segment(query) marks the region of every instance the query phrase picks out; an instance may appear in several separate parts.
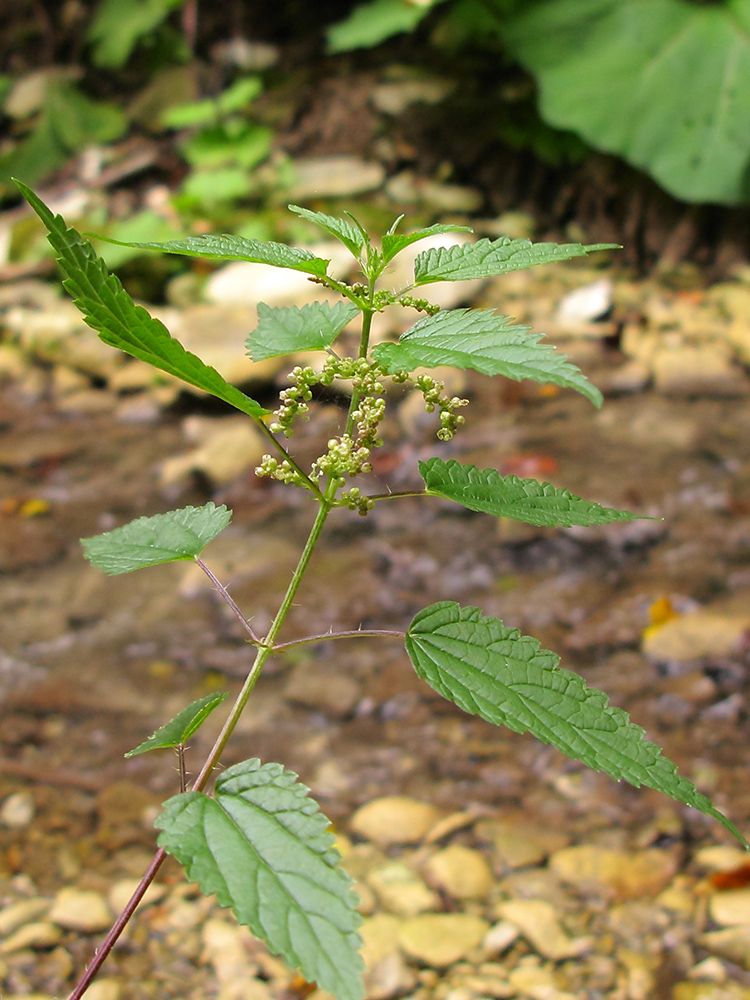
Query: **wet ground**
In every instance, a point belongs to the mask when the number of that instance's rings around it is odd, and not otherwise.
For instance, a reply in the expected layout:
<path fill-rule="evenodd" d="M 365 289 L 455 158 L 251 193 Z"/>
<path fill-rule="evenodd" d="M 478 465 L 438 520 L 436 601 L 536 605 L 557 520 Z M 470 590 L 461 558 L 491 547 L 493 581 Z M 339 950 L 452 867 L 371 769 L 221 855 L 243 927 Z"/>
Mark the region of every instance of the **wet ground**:
<path fill-rule="evenodd" d="M 728 639 L 722 623 L 750 615 L 750 396 L 671 397 L 649 390 L 610 397 L 600 413 L 572 394 L 504 393 L 479 380 L 469 382 L 469 427 L 448 446 L 436 443 L 430 429 L 415 421 L 415 438 L 406 442 L 403 419 L 386 427 L 387 444 L 376 466 L 377 490 L 419 488 L 416 460 L 434 454 L 555 482 L 589 499 L 659 517 L 597 529 L 548 530 L 507 524 L 438 500 L 404 499 L 382 502 L 366 520 L 342 510 L 333 514 L 283 637 L 336 629 L 406 627 L 416 610 L 442 598 L 474 605 L 537 637 L 625 709 L 744 832 L 749 828 L 747 704 L 750 643 Z M 184 448 L 182 425 L 189 404 L 178 403 L 149 424 L 125 422 L 108 412 L 64 414 L 50 401 L 27 402 L 10 387 L 0 401 L 0 569 L 0 695 L 0 802 L 20 791 L 30 804 L 28 821 L 0 826 L 0 876 L 8 880 L 5 901 L 38 893 L 51 897 L 66 883 L 104 891 L 114 879 L 140 875 L 154 838 L 145 817 L 178 788 L 174 762 L 164 753 L 124 760 L 123 754 L 191 700 L 214 690 L 236 691 L 250 656 L 242 632 L 193 565 L 175 564 L 108 579 L 84 563 L 78 540 L 141 515 L 213 499 L 234 509 L 233 526 L 206 550 L 205 558 L 262 634 L 278 604 L 314 513 L 301 494 L 257 481 L 250 470 L 219 488 L 200 475 L 166 488 L 159 481 L 160 464 Z M 226 756 L 226 764 L 250 756 L 279 761 L 297 771 L 342 831 L 357 807 L 381 796 L 403 793 L 451 813 L 465 809 L 563 832 L 574 843 L 600 843 L 629 850 L 660 844 L 685 866 L 699 845 L 729 842 L 720 826 L 656 793 L 619 786 L 528 738 L 493 728 L 444 702 L 416 678 L 397 640 L 354 640 L 309 647 L 271 661 Z M 657 655 L 645 656 L 642 637 L 652 622 L 688 620 L 697 608 L 705 618 L 698 638 L 666 637 Z M 72 970 L 36 977 L 8 959 L 7 996 L 60 990 Z M 155 967 L 141 933 L 114 965 L 131 980 Z M 303 452 L 326 440 L 341 413 L 327 404 L 304 432 Z M 196 771 L 219 721 L 196 737 L 188 760 Z M 79 969 L 93 944 L 85 938 L 64 944 Z M 509 870 L 495 858 L 495 874 Z"/>

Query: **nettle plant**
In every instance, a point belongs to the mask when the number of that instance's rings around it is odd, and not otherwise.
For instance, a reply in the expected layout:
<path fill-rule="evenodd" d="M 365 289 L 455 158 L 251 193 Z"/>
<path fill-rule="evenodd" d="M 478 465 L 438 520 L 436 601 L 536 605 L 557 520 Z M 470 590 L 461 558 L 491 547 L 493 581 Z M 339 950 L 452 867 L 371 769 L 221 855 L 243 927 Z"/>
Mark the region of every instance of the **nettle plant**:
<path fill-rule="evenodd" d="M 423 395 L 427 411 L 439 411 L 438 439 L 449 441 L 464 422 L 465 399 L 450 397 L 426 369 L 447 366 L 574 389 L 599 407 L 602 395 L 573 364 L 534 333 L 489 309 L 442 310 L 411 292 L 437 282 L 484 278 L 609 248 L 503 238 L 430 249 L 416 256 L 413 283 L 397 292 L 378 286 L 392 260 L 408 246 L 431 235 L 464 228 L 442 224 L 400 235 L 397 220 L 376 248 L 355 218 L 340 219 L 294 206 L 292 210 L 345 244 L 362 272 L 362 283 L 347 284 L 328 275 L 329 262 L 304 249 L 228 236 L 197 236 L 178 241 L 129 245 L 184 255 L 255 262 L 298 270 L 342 298 L 295 307 L 258 306 L 259 323 L 246 342 L 253 360 L 320 350 L 321 364 L 294 368 L 273 414 L 180 346 L 160 322 L 134 303 L 88 242 L 47 207 L 25 184 L 18 187 L 46 226 L 68 289 L 89 325 L 110 345 L 225 401 L 253 420 L 270 445 L 256 472 L 306 491 L 317 513 L 282 602 L 267 634 L 261 637 L 201 557 L 204 547 L 228 525 L 232 512 L 212 502 L 143 518 L 83 541 L 85 556 L 105 573 L 116 574 L 175 560 L 195 560 L 241 623 L 254 650 L 247 677 L 197 778 L 188 790 L 183 755 L 186 742 L 225 695 L 211 695 L 186 708 L 130 754 L 169 747 L 179 752 L 182 787 L 157 817 L 158 849 L 138 888 L 70 997 L 75 1000 L 86 990 L 168 853 L 176 858 L 205 894 L 213 894 L 290 966 L 340 1000 L 358 1000 L 364 995 L 356 897 L 335 846 L 329 823 L 298 777 L 278 763 L 248 759 L 222 770 L 209 793 L 208 785 L 268 658 L 296 645 L 356 637 L 399 636 L 419 677 L 465 711 L 518 732 L 528 732 L 599 772 L 658 790 L 715 818 L 747 847 L 740 833 L 623 712 L 532 638 L 475 608 L 444 600 L 418 612 L 406 631 L 359 629 L 280 641 L 282 628 L 329 516 L 339 507 L 367 514 L 376 504 L 416 494 L 370 494 L 360 477 L 368 472 L 386 407 L 388 382 L 412 386 Z M 440 497 L 487 514 L 545 526 L 597 525 L 638 516 L 590 502 L 552 485 L 435 457 L 418 464 L 426 497 Z M 308 412 L 315 387 L 333 385 L 350 385 L 350 402 L 340 432 L 306 470 L 284 444 Z M 425 314 L 393 343 L 370 344 L 373 314 L 395 303 Z M 361 316 L 359 343 L 351 343 L 344 329 Z"/>

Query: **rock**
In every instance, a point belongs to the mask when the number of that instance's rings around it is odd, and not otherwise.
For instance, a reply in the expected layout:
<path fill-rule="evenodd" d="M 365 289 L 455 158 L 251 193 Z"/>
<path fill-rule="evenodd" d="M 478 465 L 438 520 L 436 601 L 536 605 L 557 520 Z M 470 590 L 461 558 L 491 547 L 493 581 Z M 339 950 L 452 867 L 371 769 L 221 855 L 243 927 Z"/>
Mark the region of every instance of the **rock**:
<path fill-rule="evenodd" d="M 87 1000 L 119 1000 L 122 993 L 122 986 L 120 982 L 113 978 L 103 978 L 94 980 L 87 990 L 86 993 Z"/>
<path fill-rule="evenodd" d="M 257 583 L 264 580 L 287 580 L 299 557 L 299 550 L 288 541 L 259 532 L 234 534 L 231 528 L 211 543 L 209 564 L 212 570 L 225 587 L 234 588 Z M 214 592 L 213 584 L 197 564 L 191 563 L 185 566 L 178 588 L 179 595 L 189 599 L 200 594 Z"/>
<path fill-rule="evenodd" d="M 407 864 L 395 861 L 370 871 L 366 878 L 366 882 L 375 893 L 383 907 L 398 916 L 411 917 L 439 906 L 439 898 L 416 874 Z"/>
<path fill-rule="evenodd" d="M 467 810 L 452 813 L 438 820 L 436 824 L 431 828 L 425 839 L 426 843 L 435 843 L 442 839 L 471 825 L 477 820 L 478 813 L 472 810 Z"/>
<path fill-rule="evenodd" d="M 359 808 L 352 817 L 350 823 L 351 830 L 363 838 L 384 846 L 409 844 L 421 840 L 440 817 L 439 811 L 430 804 L 404 796 L 386 796 L 373 801 Z"/>
<path fill-rule="evenodd" d="M 63 364 L 92 376 L 106 378 L 124 362 L 124 355 L 105 344 L 85 323 L 81 314 L 71 301 L 61 300 L 51 309 L 40 310 L 18 307 L 7 312 L 5 318 L 5 324 L 23 348 L 37 358 L 47 362 Z"/>
<path fill-rule="evenodd" d="M 460 960 L 479 945 L 489 930 L 488 922 L 478 917 L 464 913 L 444 914 L 430 913 L 420 915 L 404 922 L 400 930 L 399 937 L 400 946 L 409 957 L 435 968 L 444 968 Z"/>
<path fill-rule="evenodd" d="M 416 103 L 435 104 L 439 103 L 455 88 L 455 82 L 435 77 L 422 77 L 384 82 L 374 87 L 371 94 L 371 101 L 379 111 L 395 116 L 399 115 L 408 107 Z"/>
<path fill-rule="evenodd" d="M 247 928 L 218 918 L 214 918 L 206 921 L 202 929 L 203 960 L 213 966 L 220 985 L 219 1000 L 271 1000 L 271 990 L 268 983 L 257 978 L 259 967 L 250 951 L 254 940 Z"/>
<path fill-rule="evenodd" d="M 160 482 L 166 486 L 179 482 L 192 472 L 202 472 L 215 483 L 222 485 L 230 482 L 259 463 L 267 448 L 267 443 L 249 419 L 232 417 L 214 421 L 214 432 L 197 448 L 187 453 L 165 460 L 160 467 Z"/>
<path fill-rule="evenodd" d="M 559 923 L 554 909 L 550 904 L 540 900 L 512 900 L 500 906 L 500 913 L 507 920 L 516 925 L 538 953 L 544 957 L 555 961 L 578 956 L 592 947 L 593 942 L 590 938 L 571 939 L 563 930 Z"/>
<path fill-rule="evenodd" d="M 481 820 L 476 827 L 476 835 L 480 840 L 492 843 L 500 861 L 510 870 L 538 864 L 544 861 L 549 854 L 566 846 L 571 839 L 565 835 L 552 830 L 545 831 L 522 820 L 505 819 L 499 820 Z"/>
<path fill-rule="evenodd" d="M 361 953 L 365 966 L 365 983 L 367 997 L 373 1000 L 385 1000 L 389 997 L 401 995 L 415 986 L 415 973 L 406 965 L 399 949 L 399 933 L 402 922 L 399 918 L 390 914 L 381 913 L 363 921 L 360 931 L 363 941 Z"/>
<path fill-rule="evenodd" d="M 750 887 L 714 892 L 709 901 L 709 913 L 714 922 L 724 927 L 743 926 L 750 926 Z"/>
<path fill-rule="evenodd" d="M 493 956 L 499 956 L 509 948 L 519 936 L 519 928 L 507 920 L 501 920 L 492 926 L 485 937 L 482 946 L 485 952 Z"/>
<path fill-rule="evenodd" d="M 209 277 L 204 288 L 204 297 L 208 302 L 225 308 L 241 306 L 245 308 L 243 346 L 244 354 L 244 340 L 258 322 L 255 307 L 260 302 L 275 307 L 280 306 L 303 305 L 310 302 L 329 297 L 321 287 L 309 281 L 309 275 L 295 270 L 276 268 L 270 265 L 238 261 L 220 268 Z M 332 256 L 326 243 L 325 249 L 315 247 L 314 252 L 326 259 Z M 237 323 L 241 322 L 241 313 L 237 311 Z"/>
<path fill-rule="evenodd" d="M 693 858 L 696 864 L 709 871 L 716 872 L 730 871 L 745 865 L 747 861 L 747 852 L 740 848 L 729 845 L 711 845 L 697 850 Z"/>
<path fill-rule="evenodd" d="M 195 354 L 206 364 L 216 369 L 223 378 L 232 384 L 254 381 L 264 382 L 272 379 L 286 362 L 278 357 L 259 362 L 253 362 L 247 353 L 246 342 L 248 335 L 257 324 L 257 313 L 242 303 L 238 303 L 228 297 L 219 304 L 203 304 L 190 307 L 178 314 L 174 309 L 169 312 L 176 314 L 167 323 L 170 332 L 177 337 L 185 348 Z"/>
<path fill-rule="evenodd" d="M 569 329 L 574 332 L 581 323 L 596 320 L 602 317 L 611 309 L 614 287 L 612 280 L 608 278 L 603 278 L 575 289 L 564 296 L 558 306 L 555 317 L 556 321 L 562 329 Z"/>
<path fill-rule="evenodd" d="M 30 792 L 17 792 L 6 797 L 0 806 L 0 825 L 10 829 L 20 830 L 26 827 L 30 824 L 34 817 L 36 809 L 34 800 Z"/>
<path fill-rule="evenodd" d="M 727 972 L 723 963 L 715 957 L 710 957 L 700 962 L 691 968 L 687 975 L 689 979 L 722 984 L 721 983 L 726 982 L 727 976 Z"/>
<path fill-rule="evenodd" d="M 663 662 L 688 662 L 705 657 L 718 658 L 729 655 L 737 649 L 750 626 L 750 614 L 730 614 L 705 608 L 672 618 L 660 626 L 647 629 L 643 637 L 642 647 L 644 654 L 653 660 Z"/>
<path fill-rule="evenodd" d="M 62 928 L 91 933 L 108 929 L 112 922 L 112 915 L 104 897 L 99 892 L 82 890 L 72 887 L 65 887 L 58 892 L 54 900 L 48 919 Z"/>
<path fill-rule="evenodd" d="M 655 389 L 668 395 L 689 396 L 699 394 L 707 394 L 725 396 L 743 395 L 750 390 L 750 381 L 731 361 L 726 351 L 714 346 L 683 346 L 673 348 L 657 349 L 651 361 Z"/>
<path fill-rule="evenodd" d="M 8 954 L 27 949 L 43 949 L 52 947 L 58 944 L 62 938 L 61 928 L 50 922 L 40 922 L 28 923 L 0 942 L 0 954 Z"/>
<path fill-rule="evenodd" d="M 697 938 L 697 943 L 711 953 L 733 962 L 746 970 L 750 971 L 750 926 L 739 926 L 702 934 Z"/>
<path fill-rule="evenodd" d="M 750 988 L 743 987 L 737 983 L 727 983 L 721 986 L 714 983 L 682 981 L 674 984 L 671 995 L 672 1000 L 750 1000 Z"/>
<path fill-rule="evenodd" d="M 124 908 L 140 883 L 139 879 L 121 879 L 114 884 L 109 891 L 107 898 L 113 913 L 119 914 Z M 139 903 L 139 909 L 152 905 L 163 899 L 167 891 L 166 887 L 158 883 L 151 883 Z"/>
<path fill-rule="evenodd" d="M 552 968 L 541 966 L 533 956 L 509 972 L 508 979 L 516 991 L 532 1000 L 576 1000 L 572 995 L 559 990 L 554 980 Z"/>
<path fill-rule="evenodd" d="M 33 921 L 46 914 L 50 907 L 50 901 L 41 897 L 35 897 L 30 899 L 12 903 L 0 910 L 0 938 L 5 938 L 20 927 Z"/>
<path fill-rule="evenodd" d="M 638 360 L 629 360 L 615 368 L 597 372 L 596 383 L 603 393 L 610 394 L 632 393 L 641 391 L 647 387 L 651 379 L 651 373 L 649 368 Z"/>
<path fill-rule="evenodd" d="M 632 852 L 610 849 L 594 845 L 578 845 L 556 852 L 550 859 L 549 868 L 563 881 L 585 890 L 587 886 L 608 889 L 621 900 L 635 899 L 645 895 L 654 896 L 668 884 L 676 873 L 678 866 L 676 857 L 668 852 L 654 849 Z"/>
<path fill-rule="evenodd" d="M 284 193 L 285 199 L 292 202 L 303 202 L 310 199 L 346 197 L 375 190 L 381 187 L 385 179 L 385 171 L 382 165 L 376 162 L 367 162 L 355 156 L 343 155 L 331 155 L 299 159 L 292 162 L 293 181 Z"/>
<path fill-rule="evenodd" d="M 294 667 L 283 689 L 283 696 L 288 700 L 331 716 L 342 718 L 350 715 L 362 696 L 362 688 L 360 682 L 349 674 L 338 672 L 333 675 L 328 664 L 313 661 L 300 663 Z"/>
<path fill-rule="evenodd" d="M 429 883 L 446 892 L 455 899 L 481 899 L 487 896 L 493 883 L 492 872 L 483 855 L 478 851 L 456 844 L 448 847 L 432 856 L 425 866 L 425 873 Z"/>
<path fill-rule="evenodd" d="M 386 194 L 395 202 L 408 205 L 421 204 L 440 212 L 461 213 L 474 213 L 482 207 L 483 197 L 477 190 L 464 186 L 433 181 L 419 176 L 411 170 L 405 170 L 391 178 L 385 186 Z"/>

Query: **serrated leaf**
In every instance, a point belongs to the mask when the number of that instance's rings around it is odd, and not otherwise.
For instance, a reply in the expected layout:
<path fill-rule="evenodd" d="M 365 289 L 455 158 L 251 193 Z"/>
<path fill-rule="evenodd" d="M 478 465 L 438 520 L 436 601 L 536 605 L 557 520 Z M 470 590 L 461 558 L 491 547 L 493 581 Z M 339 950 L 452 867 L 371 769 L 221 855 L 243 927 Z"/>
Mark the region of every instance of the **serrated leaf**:
<path fill-rule="evenodd" d="M 630 722 L 626 712 L 609 704 L 605 693 L 588 687 L 581 676 L 559 667 L 559 656 L 541 647 L 538 641 L 506 626 L 498 619 L 484 616 L 478 607 L 460 607 L 456 602 L 439 602 L 417 613 L 406 635 L 406 649 L 418 675 L 443 696 L 466 711 L 520 733 L 529 732 L 544 743 L 550 743 L 572 758 L 638 788 L 643 784 L 716 818 L 747 847 L 746 842 L 734 826 L 689 781 L 677 773 L 676 766 L 661 753 L 660 747 L 644 738 L 644 730 Z"/>
<path fill-rule="evenodd" d="M 247 339 L 247 347 L 250 357 L 256 361 L 300 351 L 313 350 L 322 350 L 331 345 L 342 330 L 360 311 L 352 302 L 339 302 L 332 304 L 325 302 L 315 302 L 298 307 L 272 307 L 260 302 L 257 308 L 259 324 Z"/>
<path fill-rule="evenodd" d="M 346 220 L 330 216 L 326 214 L 309 210 L 295 205 L 288 205 L 289 210 L 324 230 L 344 244 L 358 260 L 366 244 L 365 238 L 358 228 Z"/>
<path fill-rule="evenodd" d="M 206 235 L 162 242 L 124 243 L 121 245 L 188 256 L 221 259 L 241 260 L 301 271 L 319 277 L 325 276 L 329 260 L 318 258 L 310 251 L 270 241 L 262 241 L 230 235 Z M 106 242 L 118 243 L 119 241 L 98 237 Z"/>
<path fill-rule="evenodd" d="M 555 487 L 549 483 L 540 483 L 533 479 L 522 479 L 514 475 L 502 476 L 497 470 L 490 468 L 481 470 L 473 465 L 465 465 L 453 460 L 445 462 L 438 458 L 432 458 L 425 462 L 419 462 L 419 471 L 425 483 L 427 493 L 453 501 L 469 509 L 540 526 L 589 526 L 636 519 L 639 515 L 586 501 L 564 489 Z"/>
<path fill-rule="evenodd" d="M 204 547 L 228 525 L 231 519 L 231 512 L 224 504 L 218 507 L 211 501 L 201 507 L 188 507 L 152 516 L 141 517 L 109 532 L 81 540 L 86 558 L 97 568 L 111 576 L 167 562 L 191 559 L 200 554 Z"/>
<path fill-rule="evenodd" d="M 158 729 L 152 736 L 124 755 L 127 759 L 156 749 L 173 748 L 183 745 L 189 740 L 218 705 L 226 699 L 228 693 L 214 693 L 203 698 L 196 700 L 163 726 Z"/>
<path fill-rule="evenodd" d="M 262 764 L 255 758 L 228 768 L 216 782 L 215 799 L 193 791 L 169 799 L 155 824 L 162 832 L 157 843 L 184 865 L 189 880 L 197 882 L 206 895 L 215 893 L 220 905 L 231 908 L 240 923 L 247 926 L 292 968 L 299 968 L 305 978 L 342 1000 L 360 1000 L 364 992 L 361 976 L 363 965 L 358 952 L 361 942 L 356 929 L 361 922 L 350 878 L 339 865 L 340 858 L 328 829 L 329 823 L 296 775 L 275 763 Z"/>
<path fill-rule="evenodd" d="M 436 224 L 429 227 L 406 234 L 389 233 L 383 236 L 382 243 L 383 261 L 387 263 L 406 247 L 416 242 L 434 235 L 450 232 L 474 232 L 471 228 L 466 226 L 445 224 Z"/>
<path fill-rule="evenodd" d="M 160 321 L 152 317 L 142 306 L 136 305 L 115 276 L 108 273 L 105 263 L 96 253 L 90 243 L 73 228 L 67 228 L 62 216 L 54 216 L 47 206 L 24 184 L 16 179 L 17 186 L 49 231 L 48 240 L 56 251 L 58 263 L 67 277 L 63 283 L 88 324 L 96 331 L 104 342 L 224 401 L 252 417 L 260 418 L 269 412 L 254 400 L 224 380 L 216 370 L 203 362 L 174 339 Z M 152 244 L 113 242 L 119 245 L 133 247 L 148 246 Z"/>
<path fill-rule="evenodd" d="M 554 243 L 534 243 L 524 238 L 512 239 L 508 237 L 501 237 L 495 240 L 483 239 L 476 242 L 441 248 L 432 248 L 419 254 L 415 261 L 415 282 L 417 286 L 444 280 L 454 281 L 486 278 L 537 265 L 574 258 L 599 250 L 620 248 L 615 244 L 597 244 L 585 246 L 577 243 L 559 245 Z"/>
<path fill-rule="evenodd" d="M 528 326 L 510 325 L 510 319 L 491 310 L 456 309 L 423 318 L 401 336 L 397 344 L 387 343 L 376 345 L 372 353 L 391 373 L 402 370 L 411 371 L 419 367 L 433 368 L 445 365 L 462 369 L 470 368 L 488 375 L 500 375 L 515 380 L 531 379 L 535 381 L 575 389 L 597 406 L 601 406 L 602 396 L 598 389 L 590 383 L 577 367 L 551 345 L 539 342 L 542 334 L 529 332 Z"/>

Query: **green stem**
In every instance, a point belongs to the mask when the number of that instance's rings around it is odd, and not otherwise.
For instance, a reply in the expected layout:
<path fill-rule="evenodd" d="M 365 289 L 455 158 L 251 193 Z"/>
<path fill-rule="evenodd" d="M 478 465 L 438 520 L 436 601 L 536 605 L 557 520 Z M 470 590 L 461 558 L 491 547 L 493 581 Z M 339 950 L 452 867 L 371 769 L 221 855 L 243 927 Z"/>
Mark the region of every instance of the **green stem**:
<path fill-rule="evenodd" d="M 239 720 L 249 697 L 268 658 L 273 652 L 273 646 L 294 600 L 331 508 L 331 499 L 327 497 L 321 503 L 314 523 L 281 605 L 264 640 L 264 645 L 257 650 L 256 656 L 251 668 L 217 739 L 192 787 L 192 791 L 199 791 L 204 788 L 226 745 Z"/>
<path fill-rule="evenodd" d="M 308 488 L 316 497 L 320 502 L 324 502 L 324 496 L 318 486 L 302 469 L 296 462 L 291 455 L 276 438 L 262 420 L 255 421 L 262 432 L 267 438 L 272 446 L 276 449 L 303 480 Z"/>
<path fill-rule="evenodd" d="M 407 634 L 401 630 L 389 629 L 359 629 L 337 632 L 331 632 L 313 635 L 279 644 L 274 645 L 272 652 L 277 653 L 289 648 L 318 642 L 345 638 L 376 637 L 386 636 L 404 639 Z"/>
<path fill-rule="evenodd" d="M 363 315 L 362 330 L 358 357 L 361 359 L 367 357 L 369 346 L 369 341 L 374 309 L 363 309 Z M 355 412 L 359 404 L 361 397 L 361 392 L 358 388 L 354 388 L 352 393 L 345 430 L 345 435 L 351 435 L 354 425 L 353 413 Z M 370 301 L 372 301 L 375 286 L 371 286 L 370 291 Z"/>

